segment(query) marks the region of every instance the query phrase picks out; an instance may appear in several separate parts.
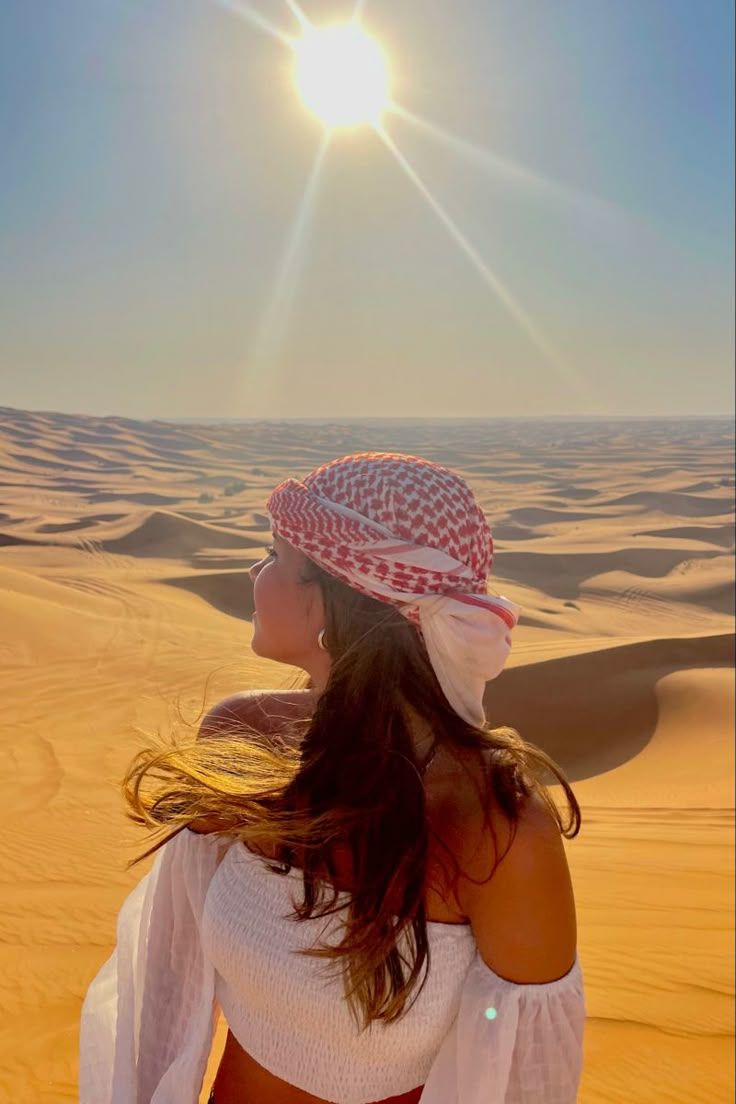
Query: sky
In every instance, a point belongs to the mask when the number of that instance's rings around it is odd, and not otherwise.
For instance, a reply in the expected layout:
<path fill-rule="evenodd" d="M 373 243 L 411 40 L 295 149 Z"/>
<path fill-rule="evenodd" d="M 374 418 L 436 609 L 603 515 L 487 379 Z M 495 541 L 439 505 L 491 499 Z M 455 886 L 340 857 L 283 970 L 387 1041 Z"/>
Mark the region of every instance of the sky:
<path fill-rule="evenodd" d="M 383 136 L 369 125 L 327 132 L 295 91 L 293 50 L 270 27 L 295 40 L 301 35 L 295 0 L 4 0 L 0 15 L 0 406 L 141 418 L 419 417 L 733 414 L 734 294 L 733 3 L 723 0 L 364 0 L 361 20 L 387 57 L 392 104 L 382 117 Z M 355 3 L 301 0 L 301 11 L 315 28 L 351 20 Z"/>

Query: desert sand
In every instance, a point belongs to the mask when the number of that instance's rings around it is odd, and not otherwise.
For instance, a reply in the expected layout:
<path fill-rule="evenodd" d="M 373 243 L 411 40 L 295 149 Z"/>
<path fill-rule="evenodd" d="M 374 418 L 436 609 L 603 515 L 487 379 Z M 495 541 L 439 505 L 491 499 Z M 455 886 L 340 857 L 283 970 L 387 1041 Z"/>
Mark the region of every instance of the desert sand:
<path fill-rule="evenodd" d="M 376 449 L 422 455 L 454 468 L 469 481 L 493 528 L 496 555 L 490 587 L 524 607 L 507 668 L 485 694 L 489 720 L 514 726 L 562 765 L 582 807 L 582 831 L 566 845 L 575 887 L 588 1016 L 580 1104 L 724 1104 L 733 1100 L 734 546 L 733 426 L 731 419 L 574 421 L 496 420 L 456 422 L 177 424 L 0 409 L 0 659 L 5 712 L 2 733 L 4 827 L 0 863 L 1 1099 L 18 1104 L 57 1104 L 76 1100 L 78 1017 L 86 987 L 114 947 L 116 915 L 125 896 L 151 863 L 124 870 L 144 838 L 124 817 L 118 779 L 147 734 L 183 722 L 195 726 L 204 709 L 238 688 L 292 686 L 300 672 L 256 657 L 250 651 L 252 599 L 248 569 L 270 541 L 266 497 L 275 484 L 349 452 Z M 221 1023 L 205 1083 L 212 1077 L 225 1033 Z"/>

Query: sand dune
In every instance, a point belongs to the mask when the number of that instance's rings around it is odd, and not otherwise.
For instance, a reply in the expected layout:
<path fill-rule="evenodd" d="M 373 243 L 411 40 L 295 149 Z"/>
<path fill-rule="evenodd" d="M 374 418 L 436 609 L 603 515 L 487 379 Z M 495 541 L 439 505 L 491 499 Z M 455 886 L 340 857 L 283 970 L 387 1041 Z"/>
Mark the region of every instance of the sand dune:
<path fill-rule="evenodd" d="M 734 639 L 731 632 L 709 636 L 658 638 L 588 650 L 516 666 L 487 688 L 485 700 L 486 715 L 495 723 L 512 725 L 566 767 L 570 784 L 602 775 L 637 757 L 656 735 L 660 709 L 657 699 L 657 685 L 673 674 L 703 670 L 721 670 L 718 695 L 704 714 L 701 723 L 706 730 L 717 717 L 722 724 L 728 723 L 728 702 L 734 698 L 729 669 L 734 665 Z M 687 784 L 676 800 L 681 807 L 704 804 L 704 787 L 708 788 L 707 804 L 729 807 L 735 787 L 732 774 L 733 746 L 724 740 L 718 742 L 719 754 L 699 763 L 697 788 Z M 672 766 L 661 762 L 661 777 L 644 776 L 639 800 L 655 805 L 661 804 L 660 786 L 672 795 Z M 570 711 L 570 701 L 575 700 L 575 711 Z M 611 733 L 618 732 L 618 738 L 612 742 Z M 529 685 L 535 694 L 524 693 Z M 665 744 L 659 755 L 667 755 Z M 601 789 L 595 791 L 600 802 Z"/>
<path fill-rule="evenodd" d="M 551 493 L 562 496 L 564 499 L 573 501 L 580 500 L 586 501 L 598 496 L 600 492 L 596 488 L 583 487 L 568 483 L 563 483 L 549 488 Z"/>
<path fill-rule="evenodd" d="M 106 513 L 108 514 L 87 515 L 74 521 L 60 522 L 49 522 L 41 524 L 37 526 L 37 532 L 57 532 L 70 531 L 73 529 L 80 529 L 97 525 L 102 522 L 117 521 L 126 514 L 116 513 Z"/>
<path fill-rule="evenodd" d="M 674 492 L 665 493 L 647 492 L 638 492 L 613 499 L 607 503 L 600 503 L 600 505 L 625 506 L 630 509 L 638 507 L 679 517 L 699 517 L 732 516 L 734 509 L 733 497 L 712 497 Z"/>
<path fill-rule="evenodd" d="M 122 500 L 140 505 L 155 506 L 165 506 L 177 503 L 180 499 L 175 495 L 167 495 L 150 492 L 136 492 L 126 491 L 124 492 L 109 492 L 91 493 L 87 495 L 88 502 L 95 503 L 116 502 Z"/>
<path fill-rule="evenodd" d="M 656 530 L 647 530 L 635 535 L 690 540 L 719 545 L 732 551 L 734 550 L 734 528 L 732 524 L 725 524 L 721 526 L 679 526 Z"/>
<path fill-rule="evenodd" d="M 562 522 L 566 523 L 597 520 L 601 515 L 593 511 L 573 511 L 568 508 L 554 509 L 539 507 L 524 507 L 510 510 L 506 516 L 510 519 L 512 524 L 519 524 L 525 526 L 544 526 Z"/>
<path fill-rule="evenodd" d="M 233 617 L 242 618 L 253 618 L 253 588 L 251 578 L 247 571 L 236 570 L 207 573 L 201 572 L 195 575 L 172 577 L 160 580 L 168 585 L 178 587 L 199 597 L 216 609 Z"/>
<path fill-rule="evenodd" d="M 543 579 L 548 593 L 557 597 L 577 598 L 582 590 L 593 585 L 602 575 L 616 572 L 625 573 L 645 579 L 659 579 L 668 576 L 693 557 L 693 549 L 654 547 L 615 547 L 616 540 L 600 540 L 601 544 L 615 546 L 598 551 L 574 551 L 570 546 L 559 551 L 504 549 L 502 553 L 494 551 L 494 563 L 497 555 L 499 563 L 497 573 L 505 580 L 510 579 L 523 582 L 529 579 Z M 698 562 L 723 559 L 719 550 L 701 550 L 696 556 Z"/>
<path fill-rule="evenodd" d="M 150 864 L 127 872 L 124 865 L 143 840 L 124 818 L 117 781 L 148 732 L 195 729 L 204 708 L 236 689 L 287 685 L 297 672 L 253 655 L 249 648 L 253 595 L 248 569 L 270 541 L 267 495 L 277 483 L 350 451 L 384 448 L 428 457 L 464 472 L 489 518 L 496 542 L 491 588 L 523 606 L 508 668 L 486 690 L 486 710 L 493 723 L 513 725 L 563 766 L 582 807 L 583 829 L 566 847 L 576 891 L 580 953 L 587 993 L 586 1064 L 579 1104 L 724 1103 L 733 1099 L 732 857 L 734 800 L 733 724 L 734 604 L 733 425 L 727 421 L 493 421 L 187 425 L 0 409 L 0 647 L 5 709 L 0 761 L 6 782 L 4 843 L 0 855 L 0 966 L 3 1018 L 0 1034 L 0 1099 L 59 1104 L 76 1100 L 77 1022 L 85 988 L 113 946 L 119 904 Z M 213 1074 L 224 1038 L 222 1024 L 208 1070 Z"/>
<path fill-rule="evenodd" d="M 257 542 L 242 535 L 204 522 L 197 522 L 173 512 L 154 511 L 137 516 L 128 531 L 119 536 L 109 536 L 103 535 L 98 538 L 100 547 L 107 551 L 139 556 L 172 557 L 177 558 L 207 549 L 241 549 L 257 546 Z"/>
<path fill-rule="evenodd" d="M 0 546 L 16 545 L 30 543 L 34 543 L 29 541 L 28 541 L 23 538 L 11 533 L 0 532 Z"/>

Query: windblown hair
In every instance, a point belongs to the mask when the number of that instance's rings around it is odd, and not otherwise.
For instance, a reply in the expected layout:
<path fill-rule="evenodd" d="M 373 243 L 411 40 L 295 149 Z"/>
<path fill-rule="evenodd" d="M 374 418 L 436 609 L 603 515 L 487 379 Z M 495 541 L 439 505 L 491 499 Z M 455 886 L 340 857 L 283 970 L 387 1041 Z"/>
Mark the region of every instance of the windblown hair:
<path fill-rule="evenodd" d="M 511 847 L 519 814 L 532 791 L 540 793 L 566 838 L 575 838 L 581 827 L 580 807 L 562 770 L 541 748 L 522 739 L 514 728 L 470 725 L 455 712 L 444 696 L 418 631 L 395 607 L 359 593 L 308 560 L 300 585 L 320 587 L 325 607 L 325 637 L 333 665 L 312 717 L 293 721 L 274 739 L 244 724 L 203 734 L 187 745 L 144 749 L 132 760 L 122 784 L 131 819 L 152 829 L 174 828 L 129 865 L 144 859 L 187 826 L 207 821 L 208 829 L 240 840 L 257 853 L 264 842 L 281 861 L 264 858 L 272 872 L 287 874 L 297 849 L 302 856 L 304 899 L 289 916 L 297 921 L 345 910 L 343 941 L 295 952 L 338 962 L 342 969 L 345 996 L 356 1024 L 364 1031 L 374 1019 L 393 1022 L 412 1006 L 426 981 L 426 973 L 411 1002 L 407 1002 L 429 957 L 424 897 L 431 834 L 451 858 L 455 868 L 454 888 L 460 875 L 456 857 L 428 820 L 422 771 L 401 703 L 406 701 L 431 727 L 437 741 L 461 761 L 474 752 L 485 765 L 486 792 L 478 795 L 483 810 L 491 810 L 491 794 L 512 828 Z M 338 904 L 334 853 L 347 854 L 354 874 L 347 907 Z M 570 804 L 570 823 L 566 826 L 539 775 L 546 769 L 561 782 Z M 489 879 L 504 856 L 495 859 Z M 323 891 L 334 891 L 327 902 Z"/>

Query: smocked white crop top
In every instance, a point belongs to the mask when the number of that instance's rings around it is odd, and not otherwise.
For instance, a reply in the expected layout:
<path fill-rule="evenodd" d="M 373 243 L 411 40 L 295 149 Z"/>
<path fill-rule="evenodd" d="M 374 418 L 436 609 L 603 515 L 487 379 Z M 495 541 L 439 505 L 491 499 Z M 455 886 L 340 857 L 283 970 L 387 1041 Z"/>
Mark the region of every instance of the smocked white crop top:
<path fill-rule="evenodd" d="M 284 918 L 298 900 L 303 878 L 301 870 L 293 867 L 288 875 L 276 874 L 242 844 L 231 846 L 212 882 L 205 906 L 202 930 L 203 945 L 216 970 L 215 991 L 228 1025 L 242 1046 L 262 1065 L 285 1080 L 317 1096 L 344 1104 L 363 1104 L 403 1093 L 424 1083 L 434 1057 L 458 1011 L 463 979 L 477 948 L 469 925 L 427 924 L 431 965 L 424 988 L 404 1020 L 390 1025 L 377 1020 L 361 1035 L 351 1017 L 334 963 L 290 953 L 323 942 L 339 943 L 340 914 L 298 922 Z M 331 966 L 333 977 L 323 976 Z M 347 901 L 347 893 L 337 899 Z"/>
<path fill-rule="evenodd" d="M 89 987 L 82 1011 L 80 1037 L 80 1104 L 197 1104 L 219 1011 L 237 1040 L 257 1062 L 287 1082 L 335 1104 L 368 1104 L 424 1085 L 420 1104 L 575 1104 L 581 1072 L 585 1006 L 582 974 L 577 956 L 570 972 L 556 982 L 525 985 L 502 980 L 481 960 L 469 925 L 428 923 L 429 965 L 426 982 L 409 1012 L 391 1025 L 378 1020 L 359 1033 L 344 998 L 339 963 L 291 953 L 297 949 L 338 940 L 342 912 L 297 923 L 287 917 L 301 897 L 302 870 L 278 875 L 240 842 L 183 831 L 158 851 L 152 870 L 125 900 L 118 919 L 116 949 Z"/>

